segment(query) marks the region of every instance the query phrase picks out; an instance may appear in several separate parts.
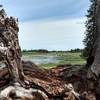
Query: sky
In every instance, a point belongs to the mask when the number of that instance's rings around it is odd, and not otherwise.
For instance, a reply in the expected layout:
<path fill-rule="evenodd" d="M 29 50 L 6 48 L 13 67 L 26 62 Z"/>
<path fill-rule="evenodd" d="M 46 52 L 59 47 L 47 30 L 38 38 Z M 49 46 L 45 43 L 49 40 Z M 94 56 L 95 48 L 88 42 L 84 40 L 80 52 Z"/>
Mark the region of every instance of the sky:
<path fill-rule="evenodd" d="M 85 15 L 86 15 L 90 4 L 89 0 L 2 0 L 0 2 L 4 7 L 8 16 L 13 16 L 18 18 L 19 20 L 19 27 L 20 29 L 19 34 L 19 38 L 20 44 L 22 49 L 39 49 L 58 50 L 68 50 L 76 48 L 83 48 L 84 46 L 82 42 L 82 41 L 84 37 L 85 27 L 84 22 L 85 24 L 86 19 Z"/>

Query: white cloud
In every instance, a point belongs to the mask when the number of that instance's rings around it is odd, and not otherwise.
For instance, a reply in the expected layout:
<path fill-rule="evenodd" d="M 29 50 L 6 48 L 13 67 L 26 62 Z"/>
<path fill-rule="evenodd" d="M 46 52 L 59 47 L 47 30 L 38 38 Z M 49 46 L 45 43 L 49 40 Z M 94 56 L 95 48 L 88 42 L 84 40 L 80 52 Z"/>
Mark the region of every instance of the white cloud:
<path fill-rule="evenodd" d="M 19 35 L 20 39 L 20 42 L 22 49 L 40 49 L 42 48 L 52 50 L 64 50 L 74 48 L 83 48 L 83 44 L 82 42 L 84 35 L 85 27 L 83 23 L 87 19 L 83 18 L 79 18 L 81 19 L 73 19 L 67 20 L 69 19 L 59 20 L 54 21 L 56 20 L 49 21 L 51 20 L 47 21 L 46 20 L 42 21 L 35 21 L 33 20 L 26 22 L 20 24 L 20 31 Z"/>

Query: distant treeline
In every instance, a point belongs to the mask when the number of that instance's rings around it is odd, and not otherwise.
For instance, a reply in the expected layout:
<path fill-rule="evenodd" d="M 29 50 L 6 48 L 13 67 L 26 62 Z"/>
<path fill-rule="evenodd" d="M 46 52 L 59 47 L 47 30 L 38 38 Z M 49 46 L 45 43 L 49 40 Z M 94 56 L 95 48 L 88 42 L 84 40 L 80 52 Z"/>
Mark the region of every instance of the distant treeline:
<path fill-rule="evenodd" d="M 83 50 L 84 49 L 75 48 L 77 49 L 65 50 L 67 51 L 59 50 L 60 51 L 56 50 L 50 51 L 45 49 L 41 49 L 29 50 L 24 50 L 21 52 L 34 52 L 43 53 L 47 53 L 60 52 L 64 53 L 71 52 L 71 53 L 78 52 L 82 52 Z"/>

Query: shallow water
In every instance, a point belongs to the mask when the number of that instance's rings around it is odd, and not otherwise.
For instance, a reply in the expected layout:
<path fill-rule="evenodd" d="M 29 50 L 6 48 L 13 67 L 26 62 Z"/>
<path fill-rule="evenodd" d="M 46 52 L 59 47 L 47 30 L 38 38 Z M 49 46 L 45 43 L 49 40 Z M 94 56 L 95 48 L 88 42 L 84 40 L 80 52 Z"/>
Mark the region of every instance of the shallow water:
<path fill-rule="evenodd" d="M 22 59 L 26 61 L 31 61 L 35 63 L 36 64 L 42 64 L 55 63 L 53 64 L 59 63 L 59 60 L 57 56 L 50 56 L 46 55 L 44 56 L 45 55 L 41 55 L 39 56 L 23 56 Z"/>

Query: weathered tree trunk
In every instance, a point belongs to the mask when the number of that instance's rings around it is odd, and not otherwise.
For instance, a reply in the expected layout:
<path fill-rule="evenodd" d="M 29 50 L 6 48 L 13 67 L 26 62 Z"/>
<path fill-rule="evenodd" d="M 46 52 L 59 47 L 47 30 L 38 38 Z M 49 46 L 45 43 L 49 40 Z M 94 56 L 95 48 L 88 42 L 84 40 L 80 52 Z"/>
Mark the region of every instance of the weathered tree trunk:
<path fill-rule="evenodd" d="M 89 65 L 90 67 L 88 73 L 88 78 L 92 78 L 97 80 L 99 78 L 100 72 L 100 0 L 95 1 L 97 2 L 97 5 L 95 11 L 95 22 L 94 20 L 96 27 L 95 39 L 93 47 L 90 54 L 89 59 L 92 59 Z"/>
<path fill-rule="evenodd" d="M 19 29 L 18 28 L 18 21 L 13 18 L 14 17 L 7 18 L 9 17 L 4 17 L 4 19 L 1 15 L 0 23 L 0 27 L 1 25 L 0 30 L 0 55 L 2 59 L 3 57 L 6 66 L 8 67 L 10 76 L 11 82 L 15 83 L 17 82 L 24 86 L 25 84 L 24 75 L 22 66 L 21 55 L 21 50 L 19 44 L 18 37 L 18 33 Z"/>

